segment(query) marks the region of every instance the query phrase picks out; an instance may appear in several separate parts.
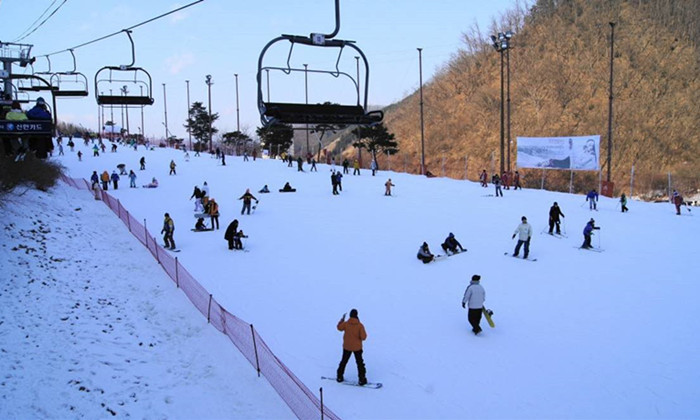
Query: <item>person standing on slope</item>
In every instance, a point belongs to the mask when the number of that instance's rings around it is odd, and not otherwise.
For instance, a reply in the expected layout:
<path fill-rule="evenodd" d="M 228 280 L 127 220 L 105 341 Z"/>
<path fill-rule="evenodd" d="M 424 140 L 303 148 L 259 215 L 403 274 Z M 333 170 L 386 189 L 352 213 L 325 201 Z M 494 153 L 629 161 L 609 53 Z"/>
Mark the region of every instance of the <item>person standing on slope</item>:
<path fill-rule="evenodd" d="M 622 193 L 620 198 L 621 212 L 623 213 L 628 211 L 627 204 L 627 198 L 625 194 L 626 193 Z"/>
<path fill-rule="evenodd" d="M 485 291 L 479 282 L 481 276 L 476 274 L 472 276 L 470 284 L 466 289 L 462 301 L 462 308 L 468 308 L 468 320 L 472 328 L 472 332 L 477 335 L 482 331 L 480 324 L 485 298 Z"/>
<path fill-rule="evenodd" d="M 592 210 L 597 210 L 597 203 L 599 195 L 596 190 L 597 189 L 593 189 L 587 194 L 586 199 L 586 201 L 589 201 L 589 209 Z"/>
<path fill-rule="evenodd" d="M 551 236 L 556 225 L 556 233 L 561 236 L 560 223 L 560 216 L 565 217 L 558 205 L 555 201 L 549 211 L 549 233 Z"/>
<path fill-rule="evenodd" d="M 237 234 L 238 230 L 239 221 L 235 218 L 229 225 L 226 230 L 225 233 L 224 237 L 225 239 L 228 243 L 228 249 L 233 251 L 234 247 L 234 243 L 235 235 Z"/>
<path fill-rule="evenodd" d="M 515 248 L 514 252 L 512 256 L 517 257 L 519 253 L 521 246 L 524 245 L 524 254 L 523 258 L 527 260 L 529 253 L 529 248 L 530 242 L 532 235 L 532 229 L 531 225 L 527 221 L 527 219 L 524 215 L 521 219 L 521 223 L 516 228 L 512 236 L 513 240 L 518 234 L 518 242 Z"/>
<path fill-rule="evenodd" d="M 354 355 L 358 371 L 358 384 L 362 386 L 367 384 L 366 373 L 366 368 L 363 359 L 363 351 L 362 342 L 367 339 L 367 334 L 364 325 L 359 321 L 357 309 L 351 309 L 349 320 L 345 320 L 345 313 L 337 324 L 337 331 L 344 331 L 343 340 L 343 352 L 341 361 L 337 370 L 336 382 L 343 382 L 345 368 L 352 354 Z"/>
<path fill-rule="evenodd" d="M 247 209 L 247 214 L 250 215 L 251 205 L 252 200 L 255 200 L 257 204 L 258 203 L 258 199 L 251 194 L 249 189 L 246 189 L 246 191 L 240 198 L 239 196 L 239 200 L 243 200 L 243 206 L 241 212 L 242 216 Z"/>
<path fill-rule="evenodd" d="M 385 196 L 391 196 L 391 187 L 393 187 L 395 186 L 392 182 L 390 177 L 387 182 L 385 184 Z"/>

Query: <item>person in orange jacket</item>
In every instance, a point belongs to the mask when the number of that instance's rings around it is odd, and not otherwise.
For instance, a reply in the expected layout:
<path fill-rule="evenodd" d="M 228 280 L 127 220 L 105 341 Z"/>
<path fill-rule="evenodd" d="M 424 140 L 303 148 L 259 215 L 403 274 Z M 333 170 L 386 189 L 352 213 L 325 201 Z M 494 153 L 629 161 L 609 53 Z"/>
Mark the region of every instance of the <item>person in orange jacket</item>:
<path fill-rule="evenodd" d="M 341 361 L 337 370 L 337 377 L 336 379 L 339 383 L 344 381 L 344 373 L 346 365 L 350 358 L 351 354 L 354 354 L 358 370 L 359 385 L 367 385 L 366 370 L 362 355 L 363 354 L 362 343 L 368 337 L 363 324 L 359 321 L 357 308 L 350 311 L 350 317 L 346 322 L 345 318 L 346 314 L 343 315 L 337 326 L 338 331 L 344 331 L 343 342 L 343 353 Z"/>

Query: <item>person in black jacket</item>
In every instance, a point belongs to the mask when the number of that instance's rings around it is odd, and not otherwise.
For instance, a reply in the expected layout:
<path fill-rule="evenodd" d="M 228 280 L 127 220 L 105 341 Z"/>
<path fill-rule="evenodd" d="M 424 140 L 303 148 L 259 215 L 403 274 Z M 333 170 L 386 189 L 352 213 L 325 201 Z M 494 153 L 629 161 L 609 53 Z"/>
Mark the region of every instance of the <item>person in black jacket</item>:
<path fill-rule="evenodd" d="M 555 201 L 549 211 L 549 233 L 551 236 L 556 225 L 556 233 L 561 236 L 560 223 L 560 216 L 565 217 L 558 205 Z"/>
<path fill-rule="evenodd" d="M 448 255 L 453 254 L 460 252 L 464 252 L 465 250 L 460 243 L 456 239 L 453 233 L 450 232 L 448 236 L 445 240 L 441 245 L 442 248 Z M 459 247 L 459 252 L 458 250 Z"/>
<path fill-rule="evenodd" d="M 251 194 L 249 189 L 247 189 L 245 193 L 240 197 L 239 196 L 239 200 L 243 200 L 243 206 L 241 212 L 242 216 L 247 209 L 247 214 L 250 215 L 251 208 L 251 204 L 252 200 L 255 200 L 257 204 L 258 203 L 258 199 Z"/>
<path fill-rule="evenodd" d="M 234 243 L 235 235 L 237 234 L 239 221 L 235 218 L 229 225 L 226 230 L 225 233 L 224 237 L 228 242 L 228 249 L 233 251 L 234 247 Z"/>

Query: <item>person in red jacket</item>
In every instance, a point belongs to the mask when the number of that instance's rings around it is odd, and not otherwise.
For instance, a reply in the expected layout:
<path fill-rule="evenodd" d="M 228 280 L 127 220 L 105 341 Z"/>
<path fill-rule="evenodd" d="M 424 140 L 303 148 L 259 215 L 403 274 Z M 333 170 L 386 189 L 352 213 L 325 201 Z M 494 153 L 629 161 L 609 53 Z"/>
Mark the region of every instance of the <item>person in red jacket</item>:
<path fill-rule="evenodd" d="M 337 325 L 338 331 L 344 331 L 343 342 L 343 355 L 337 371 L 337 382 L 344 382 L 344 373 L 346 365 L 350 358 L 351 354 L 354 354 L 358 370 L 359 385 L 367 385 L 365 365 L 363 359 L 362 341 L 366 340 L 367 336 L 364 326 L 359 320 L 357 309 L 351 309 L 349 318 L 346 322 L 344 313 Z"/>

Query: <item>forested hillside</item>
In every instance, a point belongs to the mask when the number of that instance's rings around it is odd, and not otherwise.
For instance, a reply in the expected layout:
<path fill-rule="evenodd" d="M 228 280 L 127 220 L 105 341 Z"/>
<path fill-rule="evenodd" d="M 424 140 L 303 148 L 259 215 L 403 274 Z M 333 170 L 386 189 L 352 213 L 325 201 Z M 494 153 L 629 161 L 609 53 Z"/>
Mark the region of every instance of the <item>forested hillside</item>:
<path fill-rule="evenodd" d="M 606 175 L 611 22 L 615 22 L 614 54 L 612 179 L 616 184 L 616 193 L 628 190 L 632 164 L 635 168 L 635 192 L 666 189 L 668 171 L 672 173 L 675 185 L 689 193 L 699 189 L 700 147 L 700 99 L 698 35 L 700 2 L 678 0 L 539 0 L 527 8 L 516 7 L 487 29 L 465 28 L 464 45 L 434 78 L 423 86 L 425 129 L 426 166 L 435 173 L 464 179 L 468 155 L 468 177 L 473 180 L 484 167 L 489 173 L 498 168 L 500 151 L 500 56 L 488 41 L 489 35 L 508 30 L 514 31 L 510 49 L 511 167 L 516 168 L 516 136 L 544 137 L 601 134 L 601 165 Z M 420 159 L 420 127 L 419 96 L 417 91 L 402 101 L 386 108 L 385 124 L 396 136 L 401 152 L 393 161 L 394 169 L 417 172 Z M 546 188 L 568 190 L 570 172 L 547 171 Z M 573 185 L 577 191 L 586 189 L 597 181 L 597 173 L 576 172 Z M 542 171 L 524 170 L 528 186 L 540 186 Z M 355 156 L 353 149 L 345 149 L 345 156 Z"/>

